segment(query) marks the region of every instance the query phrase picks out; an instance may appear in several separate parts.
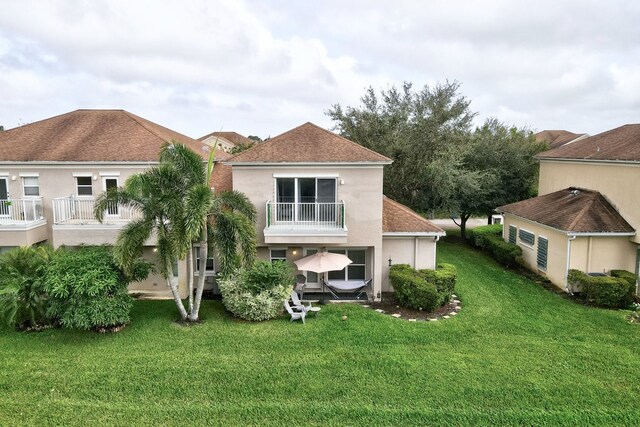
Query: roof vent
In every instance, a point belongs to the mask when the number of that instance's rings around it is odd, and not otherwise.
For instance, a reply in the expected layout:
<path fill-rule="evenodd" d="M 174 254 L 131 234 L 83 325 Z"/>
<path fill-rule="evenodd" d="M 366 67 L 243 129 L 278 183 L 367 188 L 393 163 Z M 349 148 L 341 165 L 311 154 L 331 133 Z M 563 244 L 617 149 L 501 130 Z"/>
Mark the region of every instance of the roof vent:
<path fill-rule="evenodd" d="M 580 193 L 579 190 L 575 189 L 570 192 L 570 193 L 575 196 L 579 194 Z"/>

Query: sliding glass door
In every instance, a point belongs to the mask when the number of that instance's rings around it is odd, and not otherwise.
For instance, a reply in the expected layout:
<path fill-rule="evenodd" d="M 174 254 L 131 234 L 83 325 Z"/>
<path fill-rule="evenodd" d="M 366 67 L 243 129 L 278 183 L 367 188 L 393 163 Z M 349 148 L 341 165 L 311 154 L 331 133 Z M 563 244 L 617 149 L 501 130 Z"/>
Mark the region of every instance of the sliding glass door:
<path fill-rule="evenodd" d="M 336 199 L 336 178 L 276 178 L 276 184 L 277 220 L 284 221 L 316 222 L 320 221 L 325 222 L 334 222 L 336 219 L 335 207 Z"/>

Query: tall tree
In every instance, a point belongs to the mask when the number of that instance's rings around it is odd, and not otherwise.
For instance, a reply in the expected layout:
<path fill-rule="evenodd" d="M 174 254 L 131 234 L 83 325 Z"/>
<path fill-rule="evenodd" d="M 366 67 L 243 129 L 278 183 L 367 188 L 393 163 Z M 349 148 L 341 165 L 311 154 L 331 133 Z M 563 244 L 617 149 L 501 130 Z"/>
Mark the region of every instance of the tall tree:
<path fill-rule="evenodd" d="M 441 151 L 435 160 L 426 166 L 427 178 L 432 184 L 433 200 L 437 209 L 448 210 L 458 214 L 462 237 L 466 237 L 466 222 L 473 215 L 486 215 L 489 220 L 494 209 L 499 206 L 535 196 L 538 168 L 534 155 L 546 149 L 546 144 L 537 143 L 531 131 L 508 126 L 495 119 L 488 119 L 483 125 L 467 135 L 468 141 L 464 144 Z"/>
<path fill-rule="evenodd" d="M 360 107 L 343 107 L 338 104 L 333 105 L 326 113 L 336 124 L 336 128 L 342 135 L 351 140 L 393 159 L 393 164 L 385 171 L 384 184 L 385 194 L 416 209 L 425 210 L 433 208 L 435 204 L 431 196 L 431 184 L 425 179 L 426 174 L 425 166 L 435 159 L 443 149 L 464 143 L 475 114 L 469 110 L 469 100 L 459 94 L 460 83 L 454 82 L 447 82 L 433 86 L 425 86 L 419 91 L 414 91 L 411 83 L 405 82 L 400 89 L 394 86 L 377 94 L 373 87 L 369 87 L 362 98 Z"/>
<path fill-rule="evenodd" d="M 117 204 L 136 209 L 141 214 L 122 229 L 114 248 L 114 257 L 126 272 L 131 268 L 133 261 L 142 256 L 145 241 L 155 235 L 157 240 L 158 267 L 171 290 L 182 320 L 197 321 L 205 280 L 206 260 L 210 251 L 214 252 L 220 262 L 220 271 L 224 276 L 238 266 L 251 264 L 255 257 L 255 209 L 244 194 L 233 191 L 215 193 L 208 187 L 213 169 L 213 150 L 206 165 L 200 156 L 181 144 L 171 143 L 161 149 L 159 165 L 129 177 L 123 187 L 104 192 L 97 200 L 94 211 L 96 218 L 101 222 L 108 208 Z M 172 267 L 176 261 L 187 260 L 188 311 L 181 300 Z M 193 246 L 197 243 L 200 252 L 199 277 L 194 298 Z"/>

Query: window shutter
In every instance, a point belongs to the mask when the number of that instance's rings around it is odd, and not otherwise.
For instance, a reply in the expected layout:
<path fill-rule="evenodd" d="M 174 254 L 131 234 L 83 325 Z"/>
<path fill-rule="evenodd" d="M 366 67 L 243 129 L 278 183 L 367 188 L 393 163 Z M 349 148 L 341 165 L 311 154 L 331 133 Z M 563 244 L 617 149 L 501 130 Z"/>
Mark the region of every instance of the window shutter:
<path fill-rule="evenodd" d="M 547 266 L 548 250 L 548 239 L 541 237 L 539 237 L 538 242 L 537 261 L 537 265 L 539 269 L 546 270 Z"/>
<path fill-rule="evenodd" d="M 516 237 L 517 229 L 515 226 L 511 225 L 509 227 L 509 243 L 514 244 L 516 244 Z"/>
<path fill-rule="evenodd" d="M 524 230 L 520 229 L 519 232 L 519 237 L 522 242 L 528 245 L 529 245 L 533 246 L 535 242 L 535 236 L 534 234 Z"/>

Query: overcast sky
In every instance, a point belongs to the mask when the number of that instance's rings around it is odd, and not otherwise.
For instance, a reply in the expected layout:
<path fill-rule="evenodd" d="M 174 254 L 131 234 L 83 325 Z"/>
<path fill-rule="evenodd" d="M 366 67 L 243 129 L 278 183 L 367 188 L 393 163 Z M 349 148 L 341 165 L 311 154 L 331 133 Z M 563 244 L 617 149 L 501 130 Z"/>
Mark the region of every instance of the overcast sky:
<path fill-rule="evenodd" d="M 640 123 L 640 1 L 625 1 L 429 1 L 375 0 L 306 1 L 118 0 L 52 1 L 3 0 L 0 12 L 0 125 L 9 128 L 81 108 L 122 108 L 195 138 L 215 130 L 236 131 L 246 135 L 273 136 L 309 120 L 328 129 L 334 126 L 324 113 L 334 103 L 357 106 L 366 86 L 384 88 L 410 80 L 418 88 L 447 80 L 461 82 L 461 93 L 470 99 L 480 121 L 490 117 L 536 130 L 562 129 L 593 134 L 628 123 Z"/>

